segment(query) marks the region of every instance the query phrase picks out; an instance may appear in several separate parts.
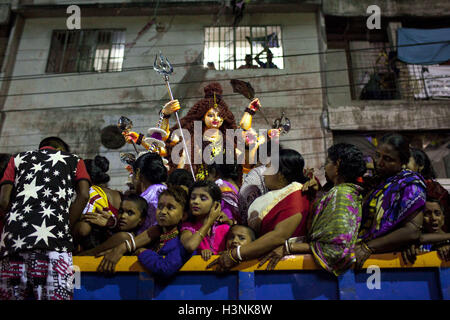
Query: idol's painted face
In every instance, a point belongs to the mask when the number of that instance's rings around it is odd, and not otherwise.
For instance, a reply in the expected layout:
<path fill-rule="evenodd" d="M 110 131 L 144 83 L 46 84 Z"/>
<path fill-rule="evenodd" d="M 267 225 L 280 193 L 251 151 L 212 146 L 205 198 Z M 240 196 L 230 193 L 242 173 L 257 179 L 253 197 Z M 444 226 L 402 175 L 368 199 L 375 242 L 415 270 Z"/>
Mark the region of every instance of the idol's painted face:
<path fill-rule="evenodd" d="M 219 116 L 219 112 L 217 109 L 213 108 L 212 108 L 208 110 L 204 117 L 204 122 L 207 128 L 210 129 L 219 129 L 223 123 L 224 119 L 223 118 Z"/>

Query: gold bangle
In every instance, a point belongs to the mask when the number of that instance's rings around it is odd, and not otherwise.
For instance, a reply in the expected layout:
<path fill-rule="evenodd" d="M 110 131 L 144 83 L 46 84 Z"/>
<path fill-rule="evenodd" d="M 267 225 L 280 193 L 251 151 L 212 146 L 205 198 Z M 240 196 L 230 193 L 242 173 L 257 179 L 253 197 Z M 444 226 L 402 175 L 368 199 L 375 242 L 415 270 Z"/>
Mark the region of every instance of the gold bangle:
<path fill-rule="evenodd" d="M 371 254 L 374 252 L 368 247 L 368 245 L 366 243 L 362 242 L 361 246 L 367 251 Z"/>
<path fill-rule="evenodd" d="M 206 237 L 199 231 L 195 231 L 203 238 Z"/>
<path fill-rule="evenodd" d="M 230 256 L 231 260 L 237 264 L 240 263 L 235 259 L 233 258 L 232 254 L 232 250 L 231 248 L 228 252 L 229 256 Z"/>

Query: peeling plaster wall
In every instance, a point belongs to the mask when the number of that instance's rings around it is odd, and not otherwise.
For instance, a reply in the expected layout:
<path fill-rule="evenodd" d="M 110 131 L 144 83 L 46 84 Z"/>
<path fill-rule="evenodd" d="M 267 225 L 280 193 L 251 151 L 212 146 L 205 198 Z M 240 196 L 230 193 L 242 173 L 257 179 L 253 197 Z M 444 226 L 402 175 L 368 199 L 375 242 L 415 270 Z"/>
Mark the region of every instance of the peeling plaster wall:
<path fill-rule="evenodd" d="M 120 116 L 127 116 L 133 121 L 135 130 L 146 134 L 148 128 L 156 124 L 160 108 L 169 98 L 161 77 L 151 68 L 156 53 L 161 49 L 173 65 L 191 63 L 202 57 L 204 36 L 204 27 L 212 24 L 212 16 L 159 16 L 158 20 L 167 26 L 165 33 L 157 33 L 153 26 L 139 38 L 133 48 L 126 50 L 126 58 L 123 65 L 125 69 L 147 66 L 146 70 L 109 73 L 66 75 L 44 75 L 51 41 L 52 30 L 66 28 L 66 18 L 39 18 L 26 20 L 12 77 L 31 75 L 41 75 L 46 78 L 12 81 L 4 109 L 6 117 L 0 137 L 0 151 L 12 153 L 35 148 L 43 137 L 57 134 L 70 144 L 74 152 L 85 158 L 91 158 L 100 153 L 110 160 L 111 187 L 123 190 L 127 174 L 118 157 L 119 152 L 133 151 L 132 147 L 127 145 L 118 150 L 108 150 L 100 144 L 100 130 L 106 126 L 116 124 Z M 231 78 L 250 81 L 262 103 L 264 111 L 271 122 L 285 111 L 292 124 L 292 131 L 282 139 L 284 145 L 300 151 L 304 156 L 307 166 L 319 168 L 324 158 L 324 140 L 319 118 L 322 111 L 322 97 L 319 58 L 318 54 L 284 58 L 284 70 L 252 70 L 218 71 L 205 70 L 201 67 L 176 67 L 171 79 L 174 96 L 182 102 L 181 117 L 198 100 L 203 96 L 203 87 L 209 82 L 219 80 L 224 90 L 225 100 L 239 121 L 249 101 L 233 92 L 229 82 Z M 316 16 L 313 12 L 293 14 L 262 14 L 246 15 L 240 25 L 282 25 L 284 55 L 318 52 Z M 126 28 L 126 42 L 132 42 L 149 19 L 145 17 L 82 18 L 82 28 Z M 263 118 L 257 115 L 254 120 L 255 129 L 268 127 Z M 81 92 L 35 94 L 36 93 L 85 89 Z M 182 85 L 179 81 L 204 80 Z M 300 75 L 288 75 L 300 72 L 317 72 Z M 140 86 L 136 88 L 113 88 L 121 86 Z M 146 103 L 135 103 L 142 100 L 152 100 Z M 269 93 L 260 93 L 266 91 L 277 91 Z M 172 126 L 176 119 L 171 119 Z"/>

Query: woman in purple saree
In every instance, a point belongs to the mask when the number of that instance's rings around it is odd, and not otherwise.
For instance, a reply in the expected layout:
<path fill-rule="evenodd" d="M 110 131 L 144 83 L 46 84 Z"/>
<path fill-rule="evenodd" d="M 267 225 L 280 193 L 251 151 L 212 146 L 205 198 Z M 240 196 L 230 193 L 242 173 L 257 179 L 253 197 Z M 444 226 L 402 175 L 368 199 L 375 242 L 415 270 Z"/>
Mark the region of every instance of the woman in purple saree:
<path fill-rule="evenodd" d="M 373 253 L 390 252 L 403 249 L 408 245 L 419 239 L 423 220 L 423 210 L 426 200 L 426 187 L 422 177 L 418 174 L 405 168 L 410 156 L 409 145 L 406 139 L 398 134 L 387 134 L 381 140 L 377 151 L 376 172 L 384 180 L 369 193 L 363 204 L 362 211 L 362 220 L 358 238 L 359 242 L 355 250 L 357 261 L 357 268 L 361 268 L 367 258 Z"/>

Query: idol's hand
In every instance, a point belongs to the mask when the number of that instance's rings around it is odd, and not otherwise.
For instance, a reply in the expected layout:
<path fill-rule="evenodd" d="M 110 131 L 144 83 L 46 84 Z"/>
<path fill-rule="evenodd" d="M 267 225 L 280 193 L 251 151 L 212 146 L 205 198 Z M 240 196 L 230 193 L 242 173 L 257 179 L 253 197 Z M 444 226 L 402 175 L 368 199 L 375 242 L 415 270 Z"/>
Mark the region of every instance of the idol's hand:
<path fill-rule="evenodd" d="M 249 104 L 248 107 L 250 110 L 255 111 L 255 112 L 259 110 L 261 106 L 260 102 L 258 98 L 253 99 Z"/>
<path fill-rule="evenodd" d="M 168 116 L 174 113 L 180 109 L 181 108 L 180 105 L 179 101 L 175 99 L 176 100 L 172 100 L 165 104 L 165 105 L 162 110 L 162 113 L 166 116 Z"/>
<path fill-rule="evenodd" d="M 127 143 L 131 144 L 132 142 L 136 143 L 139 137 L 139 134 L 135 132 L 129 131 L 131 132 L 124 132 L 122 133 Z"/>

